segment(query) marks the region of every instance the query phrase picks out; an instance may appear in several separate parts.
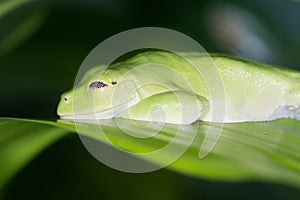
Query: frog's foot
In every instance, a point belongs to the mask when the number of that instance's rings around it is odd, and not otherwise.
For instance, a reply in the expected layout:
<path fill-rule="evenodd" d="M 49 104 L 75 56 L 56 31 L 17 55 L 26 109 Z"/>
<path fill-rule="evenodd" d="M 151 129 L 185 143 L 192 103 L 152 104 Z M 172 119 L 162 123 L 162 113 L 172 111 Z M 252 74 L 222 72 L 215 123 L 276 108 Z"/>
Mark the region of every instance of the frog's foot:
<path fill-rule="evenodd" d="M 209 103 L 205 98 L 190 92 L 180 91 L 169 91 L 151 96 L 143 100 L 137 104 L 131 107 L 126 111 L 118 116 L 116 117 L 126 118 L 136 120 L 149 121 L 176 124 L 190 124 L 200 119 L 199 118 L 207 113 L 209 109 Z"/>
<path fill-rule="evenodd" d="M 287 117 L 294 119 L 300 120 L 300 104 L 297 108 L 295 107 L 291 107 L 291 106 L 287 108 L 288 110 L 288 114 L 289 116 Z"/>
<path fill-rule="evenodd" d="M 283 106 L 279 107 L 269 119 L 270 120 L 272 120 L 280 118 L 290 118 L 300 120 L 300 104 L 298 107 L 292 106 Z"/>

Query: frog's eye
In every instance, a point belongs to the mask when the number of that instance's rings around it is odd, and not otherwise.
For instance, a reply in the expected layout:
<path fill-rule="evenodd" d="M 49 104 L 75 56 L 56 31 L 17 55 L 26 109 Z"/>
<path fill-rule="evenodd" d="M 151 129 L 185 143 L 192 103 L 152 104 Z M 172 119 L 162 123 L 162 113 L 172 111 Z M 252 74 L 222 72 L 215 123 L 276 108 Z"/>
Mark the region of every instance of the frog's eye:
<path fill-rule="evenodd" d="M 116 85 L 117 83 L 118 82 L 114 81 L 110 83 L 113 85 Z"/>
<path fill-rule="evenodd" d="M 105 83 L 100 81 L 97 81 L 90 83 L 89 88 L 103 88 L 108 86 L 109 85 Z"/>

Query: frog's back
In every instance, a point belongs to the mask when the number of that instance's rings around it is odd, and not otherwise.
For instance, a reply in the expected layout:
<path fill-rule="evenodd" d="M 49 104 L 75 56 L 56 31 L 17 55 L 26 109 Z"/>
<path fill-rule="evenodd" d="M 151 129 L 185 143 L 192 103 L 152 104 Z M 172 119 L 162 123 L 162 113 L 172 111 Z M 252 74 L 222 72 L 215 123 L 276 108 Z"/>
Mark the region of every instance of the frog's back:
<path fill-rule="evenodd" d="M 206 98 L 211 102 L 211 88 L 221 86 L 224 91 L 226 110 L 226 121 L 230 122 L 243 121 L 255 121 L 268 120 L 275 110 L 279 108 L 285 100 L 291 87 L 299 82 L 300 78 L 300 73 L 296 71 L 264 64 L 230 56 L 215 54 L 210 55 L 202 53 L 179 53 L 179 56 L 174 53 L 159 51 L 151 51 L 139 54 L 123 63 L 128 67 L 134 67 L 138 65 L 153 63 L 158 63 L 172 68 L 177 71 L 190 82 L 195 93 Z M 210 113 L 203 120 L 209 121 L 212 113 Z M 191 65 L 188 61 L 195 63 L 200 70 Z M 208 79 L 216 80 L 216 85 L 214 82 L 206 83 Z M 218 85 L 217 80 L 221 80 L 222 85 Z M 167 74 L 163 74 L 161 78 L 168 76 Z M 207 70 L 214 73 L 206 73 Z M 208 66 L 214 68 L 209 70 Z M 174 79 L 175 84 L 178 81 Z"/>
<path fill-rule="evenodd" d="M 150 67 L 143 72 L 143 74 L 149 76 L 153 76 L 153 80 L 158 81 L 160 77 L 160 79 L 171 79 L 174 85 L 178 84 L 178 88 L 182 87 L 180 83 L 184 82 L 189 83 L 193 91 L 204 96 L 208 96 L 209 94 L 208 90 L 205 83 L 205 78 L 201 76 L 198 70 L 186 59 L 174 53 L 165 51 L 148 51 L 146 52 L 140 53 L 124 61 L 116 63 L 108 68 L 114 70 L 124 70 L 124 73 L 132 69 L 145 65 L 150 65 Z M 151 68 L 151 63 L 152 64 L 157 64 L 161 65 L 161 69 L 165 66 L 174 72 L 169 73 L 165 73 L 165 70 L 157 71 L 154 70 L 155 67 Z M 137 76 L 141 77 L 144 76 L 140 74 Z"/>

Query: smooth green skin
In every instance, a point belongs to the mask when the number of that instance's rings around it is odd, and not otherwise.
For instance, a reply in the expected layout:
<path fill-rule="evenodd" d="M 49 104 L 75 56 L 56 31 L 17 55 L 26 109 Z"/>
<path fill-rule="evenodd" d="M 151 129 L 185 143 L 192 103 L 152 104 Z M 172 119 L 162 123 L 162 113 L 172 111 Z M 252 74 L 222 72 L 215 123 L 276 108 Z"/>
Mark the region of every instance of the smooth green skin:
<path fill-rule="evenodd" d="M 62 94 L 61 100 L 58 107 L 58 115 L 63 119 L 84 119 L 95 118 L 100 119 L 118 117 L 137 120 L 161 122 L 179 124 L 190 124 L 198 120 L 218 122 L 266 121 L 278 118 L 293 118 L 300 119 L 300 73 L 296 71 L 223 55 L 211 55 L 211 58 L 218 73 L 206 75 L 212 77 L 202 77 L 197 69 L 184 59 L 174 53 L 159 51 L 141 53 L 127 60 L 110 65 L 102 74 L 104 66 L 94 67 L 87 72 L 75 89 Z M 219 76 L 223 85 L 225 99 L 212 99 L 209 87 L 205 80 Z M 225 105 L 224 118 L 220 121 L 212 118 L 212 100 Z M 200 63 L 209 57 L 196 53 L 183 53 L 184 57 Z M 99 89 L 89 88 L 90 83 L 100 81 L 106 83 L 107 87 Z M 118 82 L 114 86 L 112 82 Z"/>

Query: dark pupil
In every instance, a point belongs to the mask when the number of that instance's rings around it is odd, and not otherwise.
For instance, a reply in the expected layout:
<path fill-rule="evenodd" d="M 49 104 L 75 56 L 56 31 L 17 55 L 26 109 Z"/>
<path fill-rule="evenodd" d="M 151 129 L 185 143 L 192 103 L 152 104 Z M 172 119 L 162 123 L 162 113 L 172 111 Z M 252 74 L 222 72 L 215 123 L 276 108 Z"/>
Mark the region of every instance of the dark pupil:
<path fill-rule="evenodd" d="M 92 82 L 89 86 L 89 88 L 103 88 L 109 85 L 107 85 L 107 84 L 100 81 L 94 81 L 96 82 Z"/>

